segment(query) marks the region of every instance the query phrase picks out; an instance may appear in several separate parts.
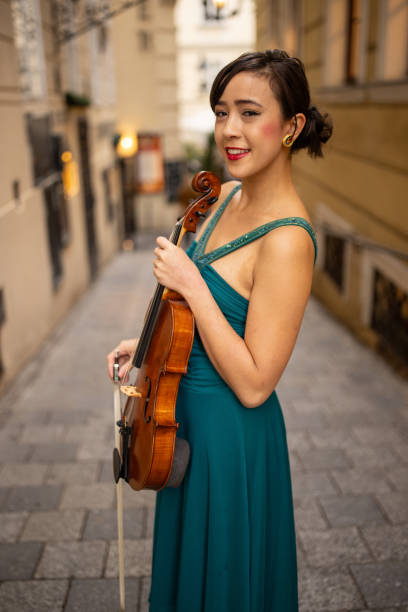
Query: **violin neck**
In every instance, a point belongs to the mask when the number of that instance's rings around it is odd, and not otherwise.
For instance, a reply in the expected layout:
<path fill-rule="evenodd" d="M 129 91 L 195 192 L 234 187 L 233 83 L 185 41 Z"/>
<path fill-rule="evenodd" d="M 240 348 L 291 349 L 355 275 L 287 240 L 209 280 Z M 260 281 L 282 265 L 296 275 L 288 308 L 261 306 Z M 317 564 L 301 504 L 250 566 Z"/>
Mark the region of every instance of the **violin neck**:
<path fill-rule="evenodd" d="M 135 367 L 140 368 L 150 345 L 159 311 L 163 293 L 165 287 L 159 283 L 158 283 L 155 290 L 145 321 L 135 353 L 131 364 Z M 169 239 L 173 244 L 177 244 L 183 225 L 178 222 L 175 226 Z"/>

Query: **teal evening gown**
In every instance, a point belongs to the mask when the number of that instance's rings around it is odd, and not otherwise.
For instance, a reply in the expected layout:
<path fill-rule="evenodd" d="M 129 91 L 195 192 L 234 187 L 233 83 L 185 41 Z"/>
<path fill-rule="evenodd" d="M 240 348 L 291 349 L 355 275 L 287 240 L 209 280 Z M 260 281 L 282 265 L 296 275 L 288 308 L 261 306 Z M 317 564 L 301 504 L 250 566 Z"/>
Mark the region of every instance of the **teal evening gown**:
<path fill-rule="evenodd" d="M 220 376 L 209 360 L 196 329 L 187 375 L 181 381 L 176 408 L 176 418 L 180 425 L 178 434 L 189 442 L 191 449 L 190 463 L 180 488 L 165 488 L 157 493 L 154 532 L 150 612 L 298 612 L 296 547 L 290 474 L 285 426 L 278 398 L 275 390 L 263 404 L 255 408 L 246 408 Z M 223 211 L 241 185 L 237 185 L 214 214 L 200 240 L 191 244 L 187 252 L 198 267 L 220 309 L 234 330 L 243 338 L 249 302 L 226 282 L 210 264 L 218 258 L 257 239 L 276 227 L 293 224 L 303 226 L 309 233 L 317 250 L 316 239 L 309 223 L 303 217 L 289 217 L 266 224 L 207 254 L 203 253 L 210 235 Z"/>

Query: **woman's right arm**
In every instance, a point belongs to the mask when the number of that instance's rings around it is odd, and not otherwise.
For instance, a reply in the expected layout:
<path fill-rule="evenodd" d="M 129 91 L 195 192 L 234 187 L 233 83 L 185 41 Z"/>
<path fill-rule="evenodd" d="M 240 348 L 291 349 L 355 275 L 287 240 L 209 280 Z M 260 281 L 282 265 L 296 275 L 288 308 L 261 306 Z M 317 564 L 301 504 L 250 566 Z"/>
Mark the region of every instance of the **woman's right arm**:
<path fill-rule="evenodd" d="M 119 355 L 119 376 L 122 383 L 126 382 L 127 378 L 122 378 L 130 368 L 133 355 L 138 343 L 139 338 L 122 340 L 117 347 L 116 347 L 107 355 L 108 369 L 108 375 L 113 381 L 113 367 L 115 360 L 115 356 L 118 351 Z"/>

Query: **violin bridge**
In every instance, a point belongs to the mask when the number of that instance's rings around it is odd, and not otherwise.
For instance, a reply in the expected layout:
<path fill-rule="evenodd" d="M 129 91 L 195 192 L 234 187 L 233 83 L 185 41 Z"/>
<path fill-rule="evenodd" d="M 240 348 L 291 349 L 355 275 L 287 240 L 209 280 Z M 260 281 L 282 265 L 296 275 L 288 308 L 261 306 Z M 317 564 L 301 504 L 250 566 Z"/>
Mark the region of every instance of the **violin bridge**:
<path fill-rule="evenodd" d="M 142 393 L 134 386 L 130 385 L 126 386 L 127 385 L 121 385 L 120 387 L 120 391 L 125 395 L 129 397 L 142 397 Z"/>

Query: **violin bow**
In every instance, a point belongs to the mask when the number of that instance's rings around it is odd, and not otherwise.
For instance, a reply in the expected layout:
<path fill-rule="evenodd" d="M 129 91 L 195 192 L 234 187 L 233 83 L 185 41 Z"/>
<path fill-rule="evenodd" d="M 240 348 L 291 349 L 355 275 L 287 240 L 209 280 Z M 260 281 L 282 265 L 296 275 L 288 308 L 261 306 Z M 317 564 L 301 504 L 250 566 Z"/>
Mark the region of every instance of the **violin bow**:
<path fill-rule="evenodd" d="M 125 583 L 124 562 L 123 531 L 123 500 L 122 479 L 120 478 L 116 484 L 117 514 L 118 549 L 119 571 L 119 580 L 120 608 L 121 612 L 125 612 Z M 117 424 L 121 417 L 121 397 L 119 371 L 119 352 L 116 350 L 113 371 L 114 395 L 114 418 L 115 440 L 115 447 L 120 450 L 120 432 Z"/>

